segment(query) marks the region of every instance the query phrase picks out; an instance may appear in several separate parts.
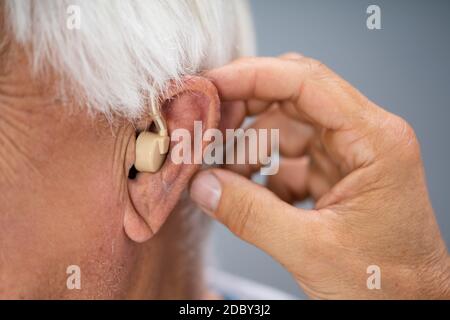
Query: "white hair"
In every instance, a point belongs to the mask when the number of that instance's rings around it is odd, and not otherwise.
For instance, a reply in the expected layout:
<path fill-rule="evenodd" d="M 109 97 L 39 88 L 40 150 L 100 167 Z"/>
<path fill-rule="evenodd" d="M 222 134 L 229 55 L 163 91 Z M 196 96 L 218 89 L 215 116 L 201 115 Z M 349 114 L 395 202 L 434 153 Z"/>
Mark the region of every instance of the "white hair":
<path fill-rule="evenodd" d="M 5 7 L 8 28 L 15 41 L 27 48 L 33 68 L 39 74 L 48 67 L 57 72 L 61 79 L 68 79 L 71 84 L 65 83 L 60 87 L 74 91 L 76 97 L 92 111 L 98 111 L 107 115 L 118 114 L 133 119 L 140 116 L 154 99 L 163 95 L 169 81 L 178 81 L 185 75 L 191 75 L 226 63 L 242 54 L 251 54 L 253 50 L 253 35 L 246 1 L 242 0 L 99 0 L 6 0 Z M 78 18 L 80 28 L 70 28 L 67 23 Z"/>

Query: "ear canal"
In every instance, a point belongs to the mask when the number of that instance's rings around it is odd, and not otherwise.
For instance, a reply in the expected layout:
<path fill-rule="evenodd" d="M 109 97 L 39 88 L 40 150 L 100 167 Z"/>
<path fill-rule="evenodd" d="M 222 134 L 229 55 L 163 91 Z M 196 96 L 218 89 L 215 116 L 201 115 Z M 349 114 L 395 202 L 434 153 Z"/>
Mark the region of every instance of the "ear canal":
<path fill-rule="evenodd" d="M 142 172 L 149 172 L 153 173 L 158 171 L 161 167 L 164 162 L 167 153 L 169 148 L 170 138 L 164 134 L 164 136 L 151 132 L 146 131 L 140 133 L 136 141 L 136 154 L 135 167 L 137 171 Z"/>

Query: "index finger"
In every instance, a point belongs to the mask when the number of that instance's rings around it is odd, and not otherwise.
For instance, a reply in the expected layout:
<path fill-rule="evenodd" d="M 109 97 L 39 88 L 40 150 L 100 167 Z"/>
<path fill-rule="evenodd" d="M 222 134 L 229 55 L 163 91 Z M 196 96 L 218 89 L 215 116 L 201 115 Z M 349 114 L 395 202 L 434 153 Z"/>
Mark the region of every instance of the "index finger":
<path fill-rule="evenodd" d="M 367 104 L 367 99 L 362 94 L 325 66 L 317 61 L 309 58 L 302 58 L 294 60 L 290 60 L 275 58 L 245 58 L 220 68 L 211 71 L 206 74 L 217 87 L 222 100 L 246 100 L 255 99 L 267 101 L 291 102 L 302 116 L 317 125 L 331 129 L 341 129 L 361 118 L 359 115 Z"/>

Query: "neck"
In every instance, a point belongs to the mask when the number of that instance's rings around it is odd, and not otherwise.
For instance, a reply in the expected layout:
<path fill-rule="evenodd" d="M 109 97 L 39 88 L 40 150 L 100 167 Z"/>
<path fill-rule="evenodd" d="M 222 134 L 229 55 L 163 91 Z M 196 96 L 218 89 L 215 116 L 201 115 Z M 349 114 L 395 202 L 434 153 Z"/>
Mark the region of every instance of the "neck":
<path fill-rule="evenodd" d="M 204 280 L 203 267 L 203 245 L 206 234 L 198 231 L 207 229 L 207 222 L 202 215 L 192 210 L 189 202 L 185 200 L 179 204 L 158 234 L 152 239 L 146 243 L 137 245 L 139 251 L 135 270 L 133 272 L 133 278 L 130 284 L 130 289 L 125 298 L 140 299 L 201 299 L 210 295 Z"/>

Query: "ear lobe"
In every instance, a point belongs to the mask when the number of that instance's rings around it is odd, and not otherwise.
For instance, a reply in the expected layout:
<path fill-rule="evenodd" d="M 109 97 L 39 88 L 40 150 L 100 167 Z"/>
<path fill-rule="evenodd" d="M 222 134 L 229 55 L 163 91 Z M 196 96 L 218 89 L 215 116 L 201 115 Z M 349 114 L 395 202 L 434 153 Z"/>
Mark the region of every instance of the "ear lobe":
<path fill-rule="evenodd" d="M 177 142 L 171 141 L 169 151 L 165 162 L 160 170 L 155 173 L 138 173 L 134 180 L 128 180 L 128 190 L 130 202 L 126 209 L 124 217 L 124 229 L 129 238 L 137 242 L 143 242 L 155 235 L 162 226 L 179 200 L 183 191 L 186 190 L 190 179 L 199 168 L 201 164 L 175 164 L 171 156 L 171 150 Z M 220 105 L 217 91 L 213 84 L 205 78 L 199 77 L 191 77 L 184 80 L 181 88 L 175 86 L 171 89 L 169 98 L 162 108 L 162 113 L 167 123 L 169 135 L 176 129 L 185 129 L 190 133 L 191 141 L 191 154 L 194 154 L 194 121 L 201 121 L 203 125 L 203 132 L 208 129 L 218 127 L 220 118 Z M 134 152 L 134 147 L 130 146 L 129 153 Z M 207 143 L 202 141 L 202 151 Z M 134 143 L 134 139 L 129 143 Z"/>

